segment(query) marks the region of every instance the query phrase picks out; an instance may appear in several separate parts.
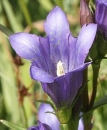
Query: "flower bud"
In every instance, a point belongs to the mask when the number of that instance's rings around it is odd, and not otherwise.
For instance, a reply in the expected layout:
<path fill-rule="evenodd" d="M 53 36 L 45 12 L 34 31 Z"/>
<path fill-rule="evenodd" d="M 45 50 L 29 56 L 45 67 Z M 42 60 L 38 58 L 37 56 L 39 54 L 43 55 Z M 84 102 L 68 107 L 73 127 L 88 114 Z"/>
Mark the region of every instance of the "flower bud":
<path fill-rule="evenodd" d="M 88 4 L 84 1 L 86 0 L 81 0 L 80 3 L 80 23 L 82 27 L 85 23 L 86 24 L 93 23 L 93 18 L 92 11 L 91 13 L 89 6 L 88 8 Z"/>

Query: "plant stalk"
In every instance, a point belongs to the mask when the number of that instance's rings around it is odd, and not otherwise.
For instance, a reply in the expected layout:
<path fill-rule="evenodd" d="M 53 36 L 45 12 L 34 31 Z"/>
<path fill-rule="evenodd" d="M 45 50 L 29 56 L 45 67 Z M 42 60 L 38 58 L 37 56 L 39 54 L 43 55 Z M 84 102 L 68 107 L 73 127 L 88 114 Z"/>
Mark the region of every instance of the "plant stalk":
<path fill-rule="evenodd" d="M 97 84 L 98 82 L 97 81 L 100 67 L 101 59 L 97 64 L 93 63 L 92 66 L 93 72 L 93 76 L 92 87 L 93 91 L 92 89 L 92 94 L 89 107 L 90 109 L 93 105 L 96 97 L 97 89 Z"/>

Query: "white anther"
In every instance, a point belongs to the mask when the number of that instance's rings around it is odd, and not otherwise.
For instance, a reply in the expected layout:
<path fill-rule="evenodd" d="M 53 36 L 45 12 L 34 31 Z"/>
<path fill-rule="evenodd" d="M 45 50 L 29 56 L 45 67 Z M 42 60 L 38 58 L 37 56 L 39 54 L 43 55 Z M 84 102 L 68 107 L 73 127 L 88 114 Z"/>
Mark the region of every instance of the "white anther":
<path fill-rule="evenodd" d="M 60 60 L 57 64 L 57 76 L 60 76 L 65 74 L 63 64 Z"/>

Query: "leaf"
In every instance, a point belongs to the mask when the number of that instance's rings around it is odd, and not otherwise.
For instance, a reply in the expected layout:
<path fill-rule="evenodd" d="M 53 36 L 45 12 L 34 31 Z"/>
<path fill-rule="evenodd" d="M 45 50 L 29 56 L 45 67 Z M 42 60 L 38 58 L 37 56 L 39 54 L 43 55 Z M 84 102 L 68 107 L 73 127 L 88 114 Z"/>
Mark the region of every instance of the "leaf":
<path fill-rule="evenodd" d="M 26 130 L 26 128 L 24 128 L 18 125 L 12 123 L 4 120 L 0 120 L 1 123 L 14 130 Z"/>
<path fill-rule="evenodd" d="M 2 3 L 3 9 L 4 9 L 9 22 L 13 31 L 16 32 L 22 31 L 23 29 L 21 22 L 18 18 L 17 16 L 19 15 L 16 15 L 12 8 L 12 3 L 7 0 L 3 0 Z M 21 13 L 20 14 L 21 16 Z"/>
<path fill-rule="evenodd" d="M 96 102 L 95 102 L 93 107 L 88 111 L 82 115 L 81 114 L 80 118 L 85 115 L 91 113 L 98 108 L 106 104 L 107 104 L 107 95 L 105 95 L 105 96 L 101 98 Z"/>
<path fill-rule="evenodd" d="M 102 106 L 106 104 L 107 104 L 107 95 L 105 95 L 105 96 L 101 98 L 96 102 L 95 103 L 93 107 L 92 108 L 93 110 L 97 109 L 97 108 Z"/>
<path fill-rule="evenodd" d="M 13 34 L 9 29 L 4 26 L 0 24 L 0 30 L 8 37 L 12 34 Z"/>
<path fill-rule="evenodd" d="M 54 106 L 50 101 L 42 100 L 36 100 L 34 101 L 43 103 L 48 104 L 52 107 L 54 111 L 56 110 Z"/>
<path fill-rule="evenodd" d="M 18 96 L 17 91 L 16 81 L 15 72 L 13 71 L 13 67 L 11 61 L 10 61 L 8 56 L 6 52 L 5 51 L 5 47 L 1 47 L 0 52 L 0 74 L 1 86 L 3 98 L 3 101 L 5 105 L 6 114 L 5 115 L 5 119 L 7 119 L 8 118 L 10 122 L 17 122 L 17 124 L 22 124 L 23 122 L 21 120 L 20 108 L 18 100 Z M 14 108 L 13 106 L 14 103 Z"/>

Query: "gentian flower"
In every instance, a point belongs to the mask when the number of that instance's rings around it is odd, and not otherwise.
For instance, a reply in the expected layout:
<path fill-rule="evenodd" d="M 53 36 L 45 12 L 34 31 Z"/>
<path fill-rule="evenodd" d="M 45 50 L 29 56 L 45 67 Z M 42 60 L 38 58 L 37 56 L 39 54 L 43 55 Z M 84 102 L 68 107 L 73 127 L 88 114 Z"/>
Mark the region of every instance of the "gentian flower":
<path fill-rule="evenodd" d="M 41 123 L 44 123 L 48 125 L 53 129 L 51 130 L 60 130 L 60 124 L 56 116 L 54 115 L 55 113 L 51 106 L 48 104 L 42 103 L 39 108 L 38 114 L 38 118 Z"/>
<path fill-rule="evenodd" d="M 43 123 L 43 125 L 39 120 L 38 122 L 38 126 L 33 126 L 27 129 L 30 130 L 52 130 L 48 125 Z"/>
<path fill-rule="evenodd" d="M 23 33 L 17 33 L 10 36 L 9 38 L 11 45 L 18 55 L 26 59 L 31 60 L 30 74 L 32 79 L 39 81 L 42 83 L 43 90 L 49 95 L 55 104 L 58 109 L 62 107 L 70 107 L 78 91 L 78 90 L 82 84 L 83 76 L 82 78 L 82 74 L 83 70 L 91 63 L 84 63 L 90 48 L 92 44 L 95 37 L 97 26 L 98 25 L 94 24 L 84 25 L 81 30 L 77 38 L 73 37 L 71 33 L 70 32 L 68 21 L 65 14 L 64 13 L 59 7 L 55 7 L 48 15 L 46 20 L 44 24 L 44 26 L 47 36 L 45 37 L 38 36 L 33 34 Z"/>
<path fill-rule="evenodd" d="M 107 0 L 96 0 L 96 5 L 95 16 L 95 20 L 98 25 L 98 31 L 103 34 L 106 39 L 107 39 Z"/>

